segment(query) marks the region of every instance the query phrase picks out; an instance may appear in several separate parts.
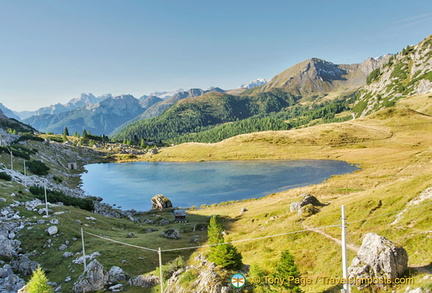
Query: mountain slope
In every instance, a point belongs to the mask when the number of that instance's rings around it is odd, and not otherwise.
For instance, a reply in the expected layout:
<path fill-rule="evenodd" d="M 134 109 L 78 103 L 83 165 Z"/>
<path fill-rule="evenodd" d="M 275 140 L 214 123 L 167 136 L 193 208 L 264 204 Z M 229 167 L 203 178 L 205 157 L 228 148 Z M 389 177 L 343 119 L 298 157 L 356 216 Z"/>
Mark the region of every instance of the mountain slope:
<path fill-rule="evenodd" d="M 388 62 L 381 68 L 375 69 L 368 78 L 366 86 L 361 89 L 358 99 L 354 106 L 353 111 L 357 117 L 362 117 L 383 108 L 394 105 L 396 101 L 407 96 L 428 93 L 432 93 L 432 35 L 415 46 L 409 46 L 396 55 L 391 57 Z"/>
<path fill-rule="evenodd" d="M 197 97 L 182 99 L 159 116 L 134 122 L 128 125 L 113 136 L 113 138 L 121 140 L 125 138 L 132 140 L 135 138 L 140 138 L 161 140 L 171 139 L 186 133 L 194 133 L 222 123 L 237 121 L 259 114 L 264 114 L 276 111 L 280 111 L 282 108 L 294 105 L 297 98 L 287 93 L 275 91 L 271 93 L 262 93 L 252 97 L 241 97 L 215 92 L 209 92 Z"/>
<path fill-rule="evenodd" d="M 337 96 L 343 93 L 347 94 L 356 90 L 360 87 L 366 84 L 366 78 L 373 70 L 381 66 L 389 57 L 387 56 L 378 61 L 370 57 L 361 64 L 341 65 L 337 65 L 321 59 L 315 58 L 306 60 L 293 66 L 272 78 L 267 84 L 255 89 L 252 93 L 271 91 L 273 89 L 279 89 L 306 98 L 314 98 L 328 96 Z"/>
<path fill-rule="evenodd" d="M 323 107 L 327 106 L 323 103 L 336 103 L 330 113 L 326 110 L 316 114 L 308 113 L 309 117 L 301 123 L 295 122 L 294 127 L 307 124 L 310 117 L 315 116 L 314 120 L 322 117 L 324 122 L 331 121 L 342 109 L 338 103 L 342 99 L 346 99 L 362 86 L 366 85 L 366 80 L 370 72 L 382 65 L 390 56 L 386 56 L 378 60 L 370 58 L 360 64 L 346 65 L 338 65 L 316 58 L 310 59 L 296 65 L 276 76 L 269 83 L 244 91 L 243 96 L 231 95 L 205 95 L 201 96 L 214 98 L 190 99 L 186 96 L 199 96 L 203 93 L 200 89 L 197 93 L 178 93 L 171 98 L 152 106 L 139 117 L 140 119 L 155 116 L 162 110 L 167 111 L 156 119 L 133 123 L 122 129 L 116 129 L 114 139 L 125 139 L 141 138 L 161 140 L 176 139 L 183 134 L 192 134 L 178 140 L 181 141 L 198 139 L 193 134 L 198 132 L 206 131 L 219 124 L 245 119 L 256 115 L 258 119 L 250 120 L 245 123 L 235 123 L 224 129 L 224 135 L 217 134 L 217 129 L 213 130 L 205 135 L 207 141 L 214 141 L 214 137 L 226 138 L 227 136 L 257 130 L 278 130 L 288 128 L 284 120 L 298 118 L 306 113 L 318 109 L 308 109 L 302 104 Z M 271 116 L 269 120 L 258 120 L 270 115 L 268 114 L 286 111 L 277 117 Z M 288 107 L 299 104 L 299 107 L 288 113 Z M 266 123 L 267 127 L 260 127 L 258 123 Z M 222 111 L 218 105 L 223 105 Z M 177 103 L 172 106 L 173 101 Z M 242 129 L 232 129 L 237 127 Z"/>
<path fill-rule="evenodd" d="M 130 95 L 119 96 L 108 98 L 99 103 L 87 105 L 74 110 L 52 115 L 50 114 L 44 114 L 40 116 L 33 116 L 23 121 L 44 132 L 61 133 L 66 126 L 71 134 L 76 130 L 80 135 L 84 129 L 96 135 L 108 134 L 120 125 L 132 119 L 144 111 L 137 99 Z"/>
<path fill-rule="evenodd" d="M 90 93 L 88 94 L 82 93 L 80 97 L 71 99 L 70 101 L 64 104 L 56 103 L 58 104 L 51 105 L 47 107 L 43 107 L 35 111 L 27 111 L 15 112 L 22 120 L 28 118 L 32 116 L 40 116 L 46 114 L 58 114 L 64 112 L 73 110 L 82 107 L 86 105 L 98 103 L 113 96 L 110 94 L 103 95 L 97 97 Z"/>
<path fill-rule="evenodd" d="M 225 218 L 227 232 L 234 241 L 278 234 L 318 227 L 330 226 L 322 230 L 333 238 L 340 239 L 340 227 L 330 227 L 340 222 L 340 206 L 345 205 L 348 224 L 348 243 L 359 247 L 366 233 L 373 232 L 383 236 L 408 250 L 410 274 L 415 277 L 415 286 L 419 287 L 431 282 L 421 280 L 425 274 L 418 276 L 415 268 L 426 268 L 432 260 L 429 252 L 432 241 L 430 236 L 432 171 L 430 161 L 432 153 L 432 118 L 428 115 L 432 108 L 432 101 L 427 94 L 398 101 L 395 108 L 384 109 L 367 117 L 342 123 L 335 123 L 285 131 L 271 131 L 240 135 L 215 144 L 201 143 L 188 143 L 162 149 L 159 153 L 145 156 L 141 159 L 153 161 L 214 161 L 259 159 L 292 160 L 304 159 L 329 160 L 341 160 L 360 165 L 360 169 L 353 173 L 333 177 L 319 184 L 293 189 L 270 195 L 264 198 L 236 203 L 214 205 L 188 212 L 197 215 L 208 216 L 218 214 Z M 303 276 L 313 280 L 323 276 L 340 276 L 341 246 L 321 234 L 311 231 L 274 238 L 236 244 L 245 264 L 259 266 L 266 276 L 272 271 L 287 243 Z M 290 204 L 300 200 L 300 194 L 310 193 L 327 205 L 314 214 L 300 215 L 296 212 L 290 212 Z M 324 282 L 313 282 L 303 288 L 307 292 L 338 292 L 340 287 Z M 429 195 L 419 203 L 418 198 L 429 189 Z M 350 263 L 356 253 L 350 251 L 348 255 Z M 405 288 L 395 287 L 394 292 L 405 292 Z M 208 249 L 203 248 L 198 253 L 206 253 Z M 246 212 L 238 214 L 244 207 Z"/>
<path fill-rule="evenodd" d="M 13 129 L 17 131 L 18 132 L 26 132 L 37 133 L 37 130 L 28 125 L 23 123 L 16 119 L 8 117 L 3 112 L 1 108 L 0 111 L 0 128 L 2 132 L 7 130 L 8 129 Z"/>
<path fill-rule="evenodd" d="M 209 90 L 204 90 L 196 88 L 192 88 L 187 91 L 178 91 L 172 96 L 151 106 L 146 110 L 138 117 L 135 118 L 134 121 L 145 119 L 158 116 L 177 102 L 183 99 L 193 97 L 197 97 L 202 95 L 208 92 L 225 92 L 219 88 L 213 88 Z"/>
<path fill-rule="evenodd" d="M 20 117 L 16 115 L 13 111 L 8 108 L 1 103 L 0 104 L 0 109 L 4 115 L 5 115 L 10 118 L 14 118 L 15 119 L 20 120 Z"/>

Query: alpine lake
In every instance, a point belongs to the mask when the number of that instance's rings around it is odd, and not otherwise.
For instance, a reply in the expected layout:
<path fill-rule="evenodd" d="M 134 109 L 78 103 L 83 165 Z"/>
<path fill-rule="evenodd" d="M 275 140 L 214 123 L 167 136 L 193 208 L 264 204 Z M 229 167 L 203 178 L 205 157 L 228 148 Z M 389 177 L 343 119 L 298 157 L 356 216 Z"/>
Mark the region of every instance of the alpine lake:
<path fill-rule="evenodd" d="M 147 211 L 151 209 L 151 198 L 157 194 L 163 194 L 171 200 L 174 207 L 181 207 L 185 208 L 194 206 L 199 207 L 203 205 L 261 197 L 274 193 L 298 187 L 321 183 L 333 175 L 338 175 L 353 172 L 359 168 L 342 161 L 322 160 L 284 160 L 268 161 L 217 161 L 178 163 L 168 162 L 143 162 L 90 164 L 85 166 L 87 172 L 82 174 L 82 188 L 87 194 L 103 198 L 103 202 L 124 210 Z"/>

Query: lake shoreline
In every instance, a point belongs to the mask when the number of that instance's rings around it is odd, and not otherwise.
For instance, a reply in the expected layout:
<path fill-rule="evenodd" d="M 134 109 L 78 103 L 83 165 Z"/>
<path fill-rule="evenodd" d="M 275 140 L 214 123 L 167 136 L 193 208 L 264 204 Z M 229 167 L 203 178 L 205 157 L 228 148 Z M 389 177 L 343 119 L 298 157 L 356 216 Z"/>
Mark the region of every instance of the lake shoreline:
<path fill-rule="evenodd" d="M 334 176 L 355 172 L 359 170 L 358 166 L 353 165 L 346 162 L 334 160 L 246 160 L 194 162 L 132 162 L 128 165 L 124 164 L 90 164 L 85 166 L 89 172 L 81 174 L 82 188 L 86 193 L 103 199 L 103 203 L 122 210 L 152 210 L 148 203 L 155 194 L 163 194 L 169 198 L 176 207 L 191 208 L 199 206 L 207 206 L 240 200 L 262 198 L 268 195 L 285 191 L 295 188 L 318 184 Z M 142 208 L 135 207 L 143 198 L 147 198 Z M 165 178 L 170 178 L 169 182 Z"/>

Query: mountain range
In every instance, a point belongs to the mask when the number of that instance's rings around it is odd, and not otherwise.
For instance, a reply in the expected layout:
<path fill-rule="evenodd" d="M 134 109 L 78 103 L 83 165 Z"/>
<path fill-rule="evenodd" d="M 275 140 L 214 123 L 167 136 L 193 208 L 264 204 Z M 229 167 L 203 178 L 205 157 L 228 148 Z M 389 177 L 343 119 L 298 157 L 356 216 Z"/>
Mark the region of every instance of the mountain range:
<path fill-rule="evenodd" d="M 80 134 L 85 130 L 90 132 L 95 135 L 109 134 L 122 125 L 134 120 L 157 116 L 176 102 L 185 98 L 198 96 L 210 91 L 225 92 L 219 88 L 213 88 L 209 90 L 193 89 L 186 91 L 178 91 L 169 96 L 165 100 L 154 95 L 146 96 L 137 99 L 131 95 L 124 95 L 113 97 L 111 94 L 97 97 L 91 94 L 82 94 L 80 98 L 72 100 L 66 104 L 58 104 L 38 110 L 36 114 L 21 121 L 30 125 L 43 132 L 62 133 L 66 126 L 71 133 L 76 131 Z"/>
<path fill-rule="evenodd" d="M 277 123 L 269 123 L 275 127 L 287 128 L 286 121 L 291 121 L 289 127 L 301 127 L 301 118 L 305 124 L 310 122 L 305 116 L 318 118 L 328 122 L 342 111 L 349 110 L 357 117 L 363 116 L 383 107 L 390 106 L 398 99 L 405 96 L 431 91 L 431 36 L 415 46 L 409 46 L 396 55 L 387 54 L 377 58 L 367 58 L 364 62 L 357 64 L 337 64 L 317 58 L 308 59 L 291 67 L 267 81 L 261 78 L 242 85 L 240 89 L 225 91 L 219 88 L 179 90 L 171 92 L 158 92 L 143 96 L 138 99 L 130 95 L 113 96 L 109 94 L 97 97 L 91 94 L 85 94 L 65 104 L 58 104 L 42 108 L 31 113 L 21 113 L 21 118 L 27 115 L 33 115 L 22 121 L 44 132 L 61 133 L 66 126 L 70 132 L 76 131 L 80 133 L 85 129 L 94 134 L 111 134 L 118 139 L 148 138 L 153 139 L 172 139 L 186 134 L 207 131 L 229 122 L 231 128 L 243 127 L 245 132 L 256 128 L 245 122 L 240 126 L 238 121 L 246 119 L 261 119 L 265 117 L 279 119 Z M 3 106 L 3 112 L 10 117 L 15 114 Z M 340 103 L 334 105 L 330 114 L 328 111 L 329 103 Z M 321 114 L 312 114 L 321 108 Z M 346 101 L 345 105 L 341 107 L 341 101 Z M 176 131 L 166 129 L 177 127 Z M 250 123 L 258 124 L 255 120 Z"/>

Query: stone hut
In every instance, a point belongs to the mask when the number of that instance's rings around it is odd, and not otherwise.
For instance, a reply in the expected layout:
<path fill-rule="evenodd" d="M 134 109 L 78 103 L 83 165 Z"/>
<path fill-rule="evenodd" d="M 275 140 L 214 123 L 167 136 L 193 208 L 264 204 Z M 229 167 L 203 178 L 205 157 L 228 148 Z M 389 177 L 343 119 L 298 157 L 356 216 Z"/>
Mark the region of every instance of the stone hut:
<path fill-rule="evenodd" d="M 174 210 L 175 223 L 176 222 L 187 222 L 186 215 L 186 214 L 185 210 Z"/>
<path fill-rule="evenodd" d="M 77 168 L 77 163 L 75 162 L 69 162 L 68 165 L 68 169 L 72 170 L 76 170 Z"/>

